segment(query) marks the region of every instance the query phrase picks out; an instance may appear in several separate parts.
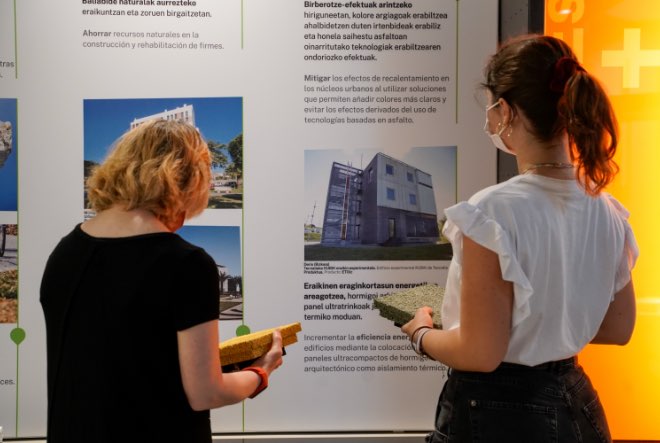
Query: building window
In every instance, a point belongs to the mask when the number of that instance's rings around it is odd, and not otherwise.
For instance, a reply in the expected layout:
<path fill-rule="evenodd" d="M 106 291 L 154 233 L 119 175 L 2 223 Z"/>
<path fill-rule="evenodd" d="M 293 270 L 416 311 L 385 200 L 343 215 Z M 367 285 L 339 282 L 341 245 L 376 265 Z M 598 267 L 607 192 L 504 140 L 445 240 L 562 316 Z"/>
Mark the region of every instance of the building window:
<path fill-rule="evenodd" d="M 414 194 L 409 194 L 409 201 L 411 205 L 416 205 L 417 203 L 416 199 L 416 195 Z"/>
<path fill-rule="evenodd" d="M 407 172 L 407 180 L 410 182 L 414 182 L 413 174 L 411 172 Z"/>
<path fill-rule="evenodd" d="M 390 200 L 394 201 L 395 199 L 395 190 L 392 188 L 387 188 L 387 199 Z"/>
<path fill-rule="evenodd" d="M 368 181 L 370 184 L 373 180 L 373 172 L 374 174 L 373 168 L 370 168 L 368 172 Z"/>
<path fill-rule="evenodd" d="M 394 169 L 393 165 L 387 164 L 386 165 L 386 174 L 389 175 L 394 175 Z"/>

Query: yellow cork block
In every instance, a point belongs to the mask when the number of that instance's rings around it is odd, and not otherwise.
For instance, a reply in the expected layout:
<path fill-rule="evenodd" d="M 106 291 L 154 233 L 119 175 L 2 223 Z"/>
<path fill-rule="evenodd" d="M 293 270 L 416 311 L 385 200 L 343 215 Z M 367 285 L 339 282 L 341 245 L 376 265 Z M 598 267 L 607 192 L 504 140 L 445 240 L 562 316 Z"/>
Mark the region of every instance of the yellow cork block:
<path fill-rule="evenodd" d="M 225 366 L 253 360 L 258 358 L 266 353 L 270 348 L 272 344 L 272 334 L 274 330 L 279 329 L 282 337 L 283 347 L 297 342 L 297 333 L 301 331 L 301 326 L 300 321 L 277 327 L 258 331 L 244 335 L 238 336 L 219 343 L 219 351 L 221 364 Z"/>
<path fill-rule="evenodd" d="M 382 296 L 374 299 L 374 307 L 380 311 L 380 315 L 385 318 L 392 321 L 398 326 L 402 325 L 413 319 L 414 315 L 418 308 L 425 306 L 430 306 L 433 310 L 433 319 L 434 327 L 441 328 L 440 312 L 444 296 L 444 289 L 436 284 L 426 284 L 402 291 Z"/>

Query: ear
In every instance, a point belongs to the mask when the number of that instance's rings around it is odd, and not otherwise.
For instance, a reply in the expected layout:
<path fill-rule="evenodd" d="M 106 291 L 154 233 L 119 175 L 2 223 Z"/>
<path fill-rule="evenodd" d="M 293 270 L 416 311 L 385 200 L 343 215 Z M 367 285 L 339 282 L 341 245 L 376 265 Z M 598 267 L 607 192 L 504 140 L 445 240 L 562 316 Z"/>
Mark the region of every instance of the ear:
<path fill-rule="evenodd" d="M 500 110 L 502 118 L 502 124 L 505 126 L 511 125 L 515 117 L 515 108 L 510 105 L 504 98 L 500 98 L 500 104 L 498 107 Z"/>

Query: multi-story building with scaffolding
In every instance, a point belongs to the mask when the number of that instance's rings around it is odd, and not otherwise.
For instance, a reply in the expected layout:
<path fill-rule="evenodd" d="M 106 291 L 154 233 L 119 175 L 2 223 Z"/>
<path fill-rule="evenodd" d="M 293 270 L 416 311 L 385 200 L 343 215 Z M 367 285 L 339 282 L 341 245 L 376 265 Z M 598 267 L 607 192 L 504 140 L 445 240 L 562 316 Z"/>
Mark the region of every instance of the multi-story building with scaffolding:
<path fill-rule="evenodd" d="M 188 123 L 193 126 L 195 126 L 195 118 L 193 106 L 185 104 L 172 110 L 165 110 L 162 112 L 139 118 L 134 119 L 130 124 L 130 130 L 138 126 L 142 123 L 148 120 L 159 118 L 166 120 L 182 121 Z"/>
<path fill-rule="evenodd" d="M 334 162 L 331 169 L 324 219 L 321 244 L 328 245 L 374 244 L 389 245 L 419 243 L 435 243 L 439 237 L 438 221 L 431 175 L 382 153 L 377 153 L 364 170 Z"/>
<path fill-rule="evenodd" d="M 325 209 L 321 241 L 322 244 L 353 244 L 361 242 L 361 222 L 362 214 L 361 210 L 362 198 L 362 171 L 353 167 L 334 162 L 331 169 Z"/>

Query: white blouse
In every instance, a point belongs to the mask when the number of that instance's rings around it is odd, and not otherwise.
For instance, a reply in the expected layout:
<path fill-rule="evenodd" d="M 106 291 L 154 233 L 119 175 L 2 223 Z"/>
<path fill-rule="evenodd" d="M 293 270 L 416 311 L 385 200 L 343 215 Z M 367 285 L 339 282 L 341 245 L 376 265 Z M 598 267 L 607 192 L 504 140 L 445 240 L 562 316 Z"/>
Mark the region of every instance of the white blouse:
<path fill-rule="evenodd" d="M 560 180 L 534 174 L 524 174 L 478 192 L 467 202 L 461 202 L 445 210 L 447 221 L 442 231 L 452 244 L 454 254 L 449 269 L 442 312 L 442 324 L 445 329 L 458 328 L 460 320 L 460 299 L 463 235 L 498 254 L 503 278 L 513 283 L 514 298 L 511 336 L 504 362 L 532 365 L 567 358 L 576 354 L 593 339 L 615 294 L 630 281 L 630 273 L 638 255 L 638 248 L 628 220 L 628 211 L 615 199 L 605 192 L 596 197 L 588 196 L 575 180 Z"/>

